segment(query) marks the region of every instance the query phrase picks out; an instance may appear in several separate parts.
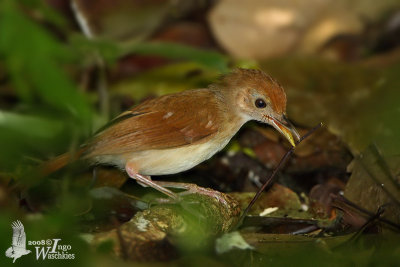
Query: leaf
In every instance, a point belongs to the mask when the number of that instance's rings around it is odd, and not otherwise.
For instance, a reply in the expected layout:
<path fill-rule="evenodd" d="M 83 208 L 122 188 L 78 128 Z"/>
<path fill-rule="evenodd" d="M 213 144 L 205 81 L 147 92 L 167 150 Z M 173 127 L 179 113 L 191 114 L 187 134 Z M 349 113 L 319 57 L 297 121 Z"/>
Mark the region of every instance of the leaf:
<path fill-rule="evenodd" d="M 381 206 L 385 206 L 385 211 L 382 217 L 386 218 L 395 223 L 400 224 L 400 182 L 398 175 L 400 172 L 400 156 L 395 157 L 391 157 L 387 160 L 383 156 L 376 145 L 371 145 L 357 157 L 350 166 L 350 170 L 352 174 L 346 186 L 345 192 L 345 197 L 359 206 L 375 214 Z"/>
<path fill-rule="evenodd" d="M 143 55 L 156 55 L 171 59 L 183 60 L 187 60 L 198 63 L 204 66 L 216 69 L 222 72 L 228 72 L 228 58 L 217 52 L 203 50 L 180 44 L 171 43 L 155 42 L 151 43 L 138 43 L 131 46 L 125 48 L 125 53 L 131 52 Z"/>
<path fill-rule="evenodd" d="M 0 36 L 0 55 L 4 60 L 6 69 L 9 71 L 14 86 L 21 100 L 31 105 L 37 105 L 38 100 L 43 103 L 68 114 L 85 125 L 90 119 L 91 115 L 91 109 L 85 97 L 80 93 L 66 74 L 63 68 L 66 63 L 70 62 L 73 56 L 71 55 L 72 51 L 51 36 L 44 28 L 27 18 L 18 7 L 16 1 L 5 0 L 0 3 L 0 24 L 8 27 L 3 27 Z"/>
<path fill-rule="evenodd" d="M 0 167 L 7 169 L 22 163 L 21 160 L 31 154 L 37 154 L 41 152 L 54 150 L 57 145 L 55 141 L 66 132 L 66 126 L 61 120 L 49 119 L 42 117 L 31 115 L 26 115 L 10 112 L 0 111 L 0 145 L 1 149 L 0 154 Z"/>
<path fill-rule="evenodd" d="M 131 79 L 125 80 L 113 85 L 111 92 L 117 92 L 118 94 L 131 95 L 136 101 L 150 95 L 161 95 L 179 92 L 184 90 L 205 87 L 213 81 L 219 76 L 219 72 L 215 70 L 209 69 L 199 64 L 188 62 L 171 64 L 148 71 L 140 74 Z M 198 75 L 190 75 L 194 73 L 198 73 Z"/>
<path fill-rule="evenodd" d="M 246 242 L 238 231 L 233 231 L 235 232 L 226 233 L 216 240 L 215 249 L 217 253 L 218 254 L 222 254 L 231 250 L 234 248 L 243 250 L 248 249 L 254 249 L 253 247 Z"/>
<path fill-rule="evenodd" d="M 62 121 L 46 119 L 42 117 L 39 117 L 31 115 L 25 115 L 9 112 L 4 111 L 0 111 L 0 128 L 4 130 L 13 130 L 21 133 L 25 133 L 29 128 L 29 135 L 40 138 L 49 139 L 57 135 L 64 129 Z"/>
<path fill-rule="evenodd" d="M 183 60 L 199 64 L 205 67 L 217 70 L 223 73 L 229 71 L 228 62 L 229 64 L 229 58 L 215 51 L 204 50 L 176 43 L 160 42 L 138 42 L 131 44 L 125 44 L 123 45 L 104 40 L 91 40 L 76 35 L 70 37 L 70 42 L 81 51 L 82 54 L 86 54 L 89 52 L 99 51 L 106 61 L 113 62 L 117 59 L 130 54 L 147 55 L 165 57 L 163 58 L 178 60 Z"/>

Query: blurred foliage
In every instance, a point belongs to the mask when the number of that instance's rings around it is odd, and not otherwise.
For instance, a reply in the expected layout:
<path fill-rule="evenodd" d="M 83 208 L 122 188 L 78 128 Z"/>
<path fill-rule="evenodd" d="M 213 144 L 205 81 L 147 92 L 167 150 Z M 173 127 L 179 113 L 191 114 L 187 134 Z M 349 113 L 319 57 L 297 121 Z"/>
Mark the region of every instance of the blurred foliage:
<path fill-rule="evenodd" d="M 8 148 L 0 154 L 1 168 L 9 168 L 16 165 L 21 159 L 21 155 L 33 155 L 32 151 L 41 156 L 41 152 L 54 150 L 62 139 L 68 144 L 67 140 L 76 139 L 81 139 L 90 132 L 91 122 L 93 114 L 92 108 L 83 93 L 79 91 L 67 73 L 67 65 L 73 63 L 74 56 L 71 48 L 55 38 L 42 26 L 32 21 L 20 8 L 17 1 L 4 0 L 0 4 L 0 24 L 4 25 L 0 35 L 0 56 L 2 60 L 2 64 L 15 91 L 17 99 L 17 104 L 14 111 L 2 112 L 0 122 L 0 146 Z M 42 14 L 51 14 L 51 22 L 57 16 L 45 9 Z M 40 11 L 43 6 L 38 4 L 36 8 Z M 58 21 L 62 21 L 59 17 Z"/>
<path fill-rule="evenodd" d="M 10 1 L 6 0 L 1 3 L 0 23 L 7 26 L 3 28 L 0 37 L 0 50 L 5 66 L 9 73 L 11 79 L 21 101 L 28 105 L 36 105 L 40 104 L 47 105 L 55 110 L 64 112 L 71 115 L 78 121 L 86 124 L 90 119 L 91 113 L 91 109 L 84 97 L 76 88 L 63 69 L 63 65 L 70 63 L 73 57 L 71 49 L 53 37 L 42 27 L 34 23 L 28 18 L 21 13 L 15 1 Z"/>
<path fill-rule="evenodd" d="M 228 64 L 228 58 L 224 56 L 217 52 L 205 51 L 190 47 L 178 44 L 168 43 L 141 43 L 125 48 L 124 51 L 125 52 L 140 54 L 145 55 L 156 55 L 165 57 L 171 59 L 184 59 L 201 64 L 207 67 L 216 69 L 220 72 L 225 73 L 229 71 Z"/>
<path fill-rule="evenodd" d="M 397 264 L 399 256 L 392 252 L 398 241 L 399 236 L 388 236 L 383 237 L 369 236 L 355 240 L 351 240 L 351 235 L 323 238 L 312 238 L 304 236 L 261 234 L 243 233 L 243 238 L 253 246 L 255 242 L 258 246 L 256 251 L 248 250 L 233 250 L 220 256 L 224 258 L 224 261 L 234 266 L 322 266 L 393 266 Z"/>
<path fill-rule="evenodd" d="M 124 45 L 102 40 L 89 40 L 80 35 L 73 34 L 62 17 L 49 8 L 43 1 L 25 1 L 1 0 L 0 8 L 0 94 L 11 92 L 12 101 L 0 109 L 0 237 L 0 251 L 5 251 L 10 245 L 11 231 L 10 222 L 19 219 L 24 223 L 27 240 L 38 240 L 61 237 L 62 243 L 71 245 L 76 260 L 59 262 L 66 265 L 83 266 L 123 266 L 127 263 L 109 256 L 113 244 L 104 244 L 95 250 L 81 237 L 81 232 L 98 231 L 95 227 L 88 229 L 81 225 L 83 221 L 97 218 L 86 211 L 93 210 L 89 189 L 90 182 L 77 181 L 67 173 L 57 179 L 35 180 L 33 169 L 44 158 L 75 148 L 97 128 L 100 114 L 95 110 L 99 100 L 97 92 L 81 88 L 76 81 L 80 75 L 97 64 L 96 56 L 101 56 L 110 67 L 117 63 L 118 59 L 129 54 L 158 56 L 172 60 L 169 64 L 141 73 L 131 80 L 124 80 L 110 86 L 111 97 L 118 94 L 128 95 L 136 101 L 148 96 L 175 92 L 190 88 L 205 86 L 230 69 L 230 57 L 211 51 L 207 51 L 178 44 L 146 42 Z M 300 125 L 309 126 L 321 121 L 328 122 L 328 127 L 344 138 L 354 151 L 360 151 L 371 142 L 376 142 L 387 151 L 398 153 L 400 147 L 398 138 L 400 129 L 398 104 L 400 81 L 398 75 L 400 68 L 399 64 L 380 69 L 307 60 L 302 62 L 278 61 L 266 63 L 268 71 L 288 86 L 289 114 Z M 182 255 L 182 259 L 171 264 L 231 264 L 236 265 L 289 264 L 295 262 L 303 266 L 324 261 L 334 265 L 346 263 L 368 264 L 364 257 L 374 263 L 381 263 L 386 260 L 388 265 L 398 261 L 387 248 L 391 242 L 378 246 L 361 246 L 338 252 L 326 248 L 318 249 L 294 242 L 295 251 L 266 249 L 258 251 L 236 251 L 231 255 L 215 255 L 213 251 L 201 250 Z M 55 266 L 53 261 L 37 261 L 32 256 L 19 258 L 17 262 L 22 265 Z M 0 266 L 10 266 L 11 259 L 1 256 Z M 184 238 L 195 245 L 198 233 Z M 255 63 L 243 61 L 237 64 L 243 67 L 253 67 Z M 128 207 L 138 203 L 122 195 Z M 110 195 L 101 191 L 105 200 Z M 207 221 L 204 225 L 212 225 L 213 221 Z M 100 212 L 109 207 L 104 205 Z M 112 204 L 121 207 L 120 202 Z"/>
<path fill-rule="evenodd" d="M 3 28 L 0 38 L 0 55 L 5 69 L 17 94 L 18 102 L 15 111 L 3 112 L 0 117 L 0 145 L 6 148 L 13 155 L 0 153 L 0 161 L 3 168 L 9 168 L 21 160 L 18 155 L 42 156 L 52 152 L 59 153 L 67 148 L 64 144 L 72 143 L 67 140 L 73 140 L 71 149 L 82 141 L 92 132 L 94 127 L 100 127 L 95 123 L 93 109 L 89 101 L 88 95 L 83 94 L 72 81 L 70 73 L 75 69 L 84 67 L 82 63 L 89 66 L 95 64 L 96 59 L 93 55 L 98 53 L 110 64 L 128 53 L 134 53 L 146 55 L 156 55 L 177 60 L 188 60 L 210 69 L 223 72 L 228 72 L 228 59 L 219 53 L 201 50 L 177 44 L 167 43 L 137 43 L 126 47 L 110 42 L 89 40 L 81 36 L 71 35 L 70 42 L 66 43 L 55 38 L 48 29 L 34 22 L 27 14 L 22 12 L 17 2 L 7 0 L 1 2 L 0 15 L 0 23 L 8 26 Z M 39 1 L 29 4 L 29 8 L 33 8 L 47 19 L 64 30 L 63 20 Z M 35 119 L 43 123 L 32 128 Z M 135 98 L 149 94 L 139 91 Z M 41 134 L 36 130 L 40 125 Z M 17 111 L 19 114 L 10 114 Z"/>
<path fill-rule="evenodd" d="M 170 64 L 148 71 L 137 77 L 131 79 L 127 79 L 117 83 L 112 86 L 112 93 L 119 94 L 128 95 L 136 99 L 141 99 L 150 95 L 156 95 L 154 96 L 179 92 L 187 89 L 188 88 L 202 88 L 207 87 L 210 82 L 218 78 L 221 73 L 216 70 L 207 68 L 195 62 L 184 62 L 180 63 Z"/>
<path fill-rule="evenodd" d="M 168 59 L 179 60 L 184 60 L 197 63 L 205 67 L 216 70 L 220 72 L 225 73 L 229 71 L 228 65 L 229 61 L 228 57 L 217 52 L 203 50 L 176 43 L 162 42 L 143 42 L 131 44 L 121 44 L 105 40 L 89 40 L 81 35 L 72 35 L 70 39 L 71 44 L 78 49 L 82 56 L 97 50 L 107 62 L 112 63 L 123 56 L 131 54 L 142 55 L 160 56 Z"/>
<path fill-rule="evenodd" d="M 41 1 L 20 1 L 6 0 L 0 2 L 0 24 L 4 25 L 0 33 L 0 68 L 2 81 L 0 85 L 15 98 L 11 104 L 7 103 L 0 112 L 0 202 L 1 206 L 0 225 L 0 235 L 4 237 L 0 243 L 0 250 L 5 251 L 10 245 L 12 230 L 10 226 L 11 222 L 18 219 L 24 223 L 27 240 L 44 240 L 54 238 L 61 238 L 63 244 L 70 244 L 76 256 L 74 261 L 62 261 L 62 264 L 78 266 L 97 266 L 97 257 L 101 258 L 101 253 L 109 253 L 109 249 L 98 250 L 100 254 L 89 254 L 89 245 L 80 236 L 80 214 L 85 214 L 90 205 L 87 185 L 83 185 L 67 175 L 60 180 L 33 181 L 35 176 L 31 169 L 49 154 L 56 154 L 75 147 L 90 135 L 99 116 L 95 111 L 94 106 L 98 97 L 89 92 L 84 92 L 76 85 L 76 72 L 96 64 L 94 55 L 99 54 L 110 64 L 128 53 L 148 55 L 156 55 L 175 60 L 184 60 L 201 67 L 206 73 L 228 72 L 228 59 L 221 54 L 169 43 L 140 43 L 126 47 L 103 41 L 90 41 L 80 36 L 72 35 L 65 40 L 65 36 L 70 36 L 70 32 L 62 18 Z M 22 257 L 16 262 L 25 265 L 53 266 L 54 261 L 38 261 L 33 257 Z M 0 265 L 7 266 L 11 263 L 11 259 L 0 256 Z M 149 90 L 136 93 L 135 98 L 149 95 Z M 37 23 L 43 20 L 52 25 Z M 3 186 L 8 184 L 12 186 L 10 190 Z M 166 75 L 173 77 L 178 71 Z M 110 265 L 115 263 L 109 259 Z M 54 32 L 62 33 L 55 36 Z"/>

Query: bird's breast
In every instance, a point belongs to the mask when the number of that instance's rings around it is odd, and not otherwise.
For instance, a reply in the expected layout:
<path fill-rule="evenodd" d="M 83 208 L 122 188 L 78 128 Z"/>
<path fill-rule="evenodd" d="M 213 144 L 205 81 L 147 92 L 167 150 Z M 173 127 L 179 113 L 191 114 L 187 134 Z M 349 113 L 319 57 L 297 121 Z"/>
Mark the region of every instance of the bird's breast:
<path fill-rule="evenodd" d="M 138 165 L 138 173 L 145 175 L 165 175 L 178 173 L 189 169 L 212 157 L 213 155 L 225 147 L 228 142 L 229 142 L 230 138 L 223 139 L 225 140 L 210 141 L 200 144 L 193 144 L 180 147 L 160 150 L 150 150 L 132 153 L 127 156 L 127 161 L 132 161 L 136 167 Z"/>

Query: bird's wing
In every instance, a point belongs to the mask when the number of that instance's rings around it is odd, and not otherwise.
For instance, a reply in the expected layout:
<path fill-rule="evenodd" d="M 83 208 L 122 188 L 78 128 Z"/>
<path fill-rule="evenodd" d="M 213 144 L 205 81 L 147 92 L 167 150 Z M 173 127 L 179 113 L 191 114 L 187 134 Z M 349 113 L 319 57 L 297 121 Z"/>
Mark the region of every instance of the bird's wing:
<path fill-rule="evenodd" d="M 208 90 L 202 89 L 198 89 L 172 95 L 168 95 L 147 101 L 136 107 L 122 114 L 111 122 L 90 141 L 86 147 L 86 155 L 88 158 L 93 156 L 104 155 L 118 154 L 141 151 L 151 149 L 165 149 L 175 147 L 206 141 L 218 132 L 218 127 L 221 122 L 222 118 L 219 111 L 218 101 L 213 93 Z"/>
<path fill-rule="evenodd" d="M 12 244 L 13 248 L 18 247 L 16 248 L 21 248 L 25 249 L 26 247 L 26 235 L 24 231 L 24 227 L 20 221 L 19 220 L 12 222 L 13 235 Z"/>

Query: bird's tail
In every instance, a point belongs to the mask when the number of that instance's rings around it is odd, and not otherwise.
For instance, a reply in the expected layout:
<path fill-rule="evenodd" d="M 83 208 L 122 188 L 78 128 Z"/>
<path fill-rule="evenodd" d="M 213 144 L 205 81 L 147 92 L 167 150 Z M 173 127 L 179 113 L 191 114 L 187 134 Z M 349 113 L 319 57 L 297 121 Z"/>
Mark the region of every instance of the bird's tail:
<path fill-rule="evenodd" d="M 12 258 L 13 252 L 13 251 L 12 247 L 10 247 L 6 250 L 5 254 L 7 257 Z"/>
<path fill-rule="evenodd" d="M 39 173 L 42 175 L 46 176 L 51 174 L 63 168 L 67 165 L 76 161 L 81 158 L 81 157 L 85 150 L 85 148 L 82 148 L 75 152 L 68 152 L 60 155 L 43 163 L 39 166 Z"/>

